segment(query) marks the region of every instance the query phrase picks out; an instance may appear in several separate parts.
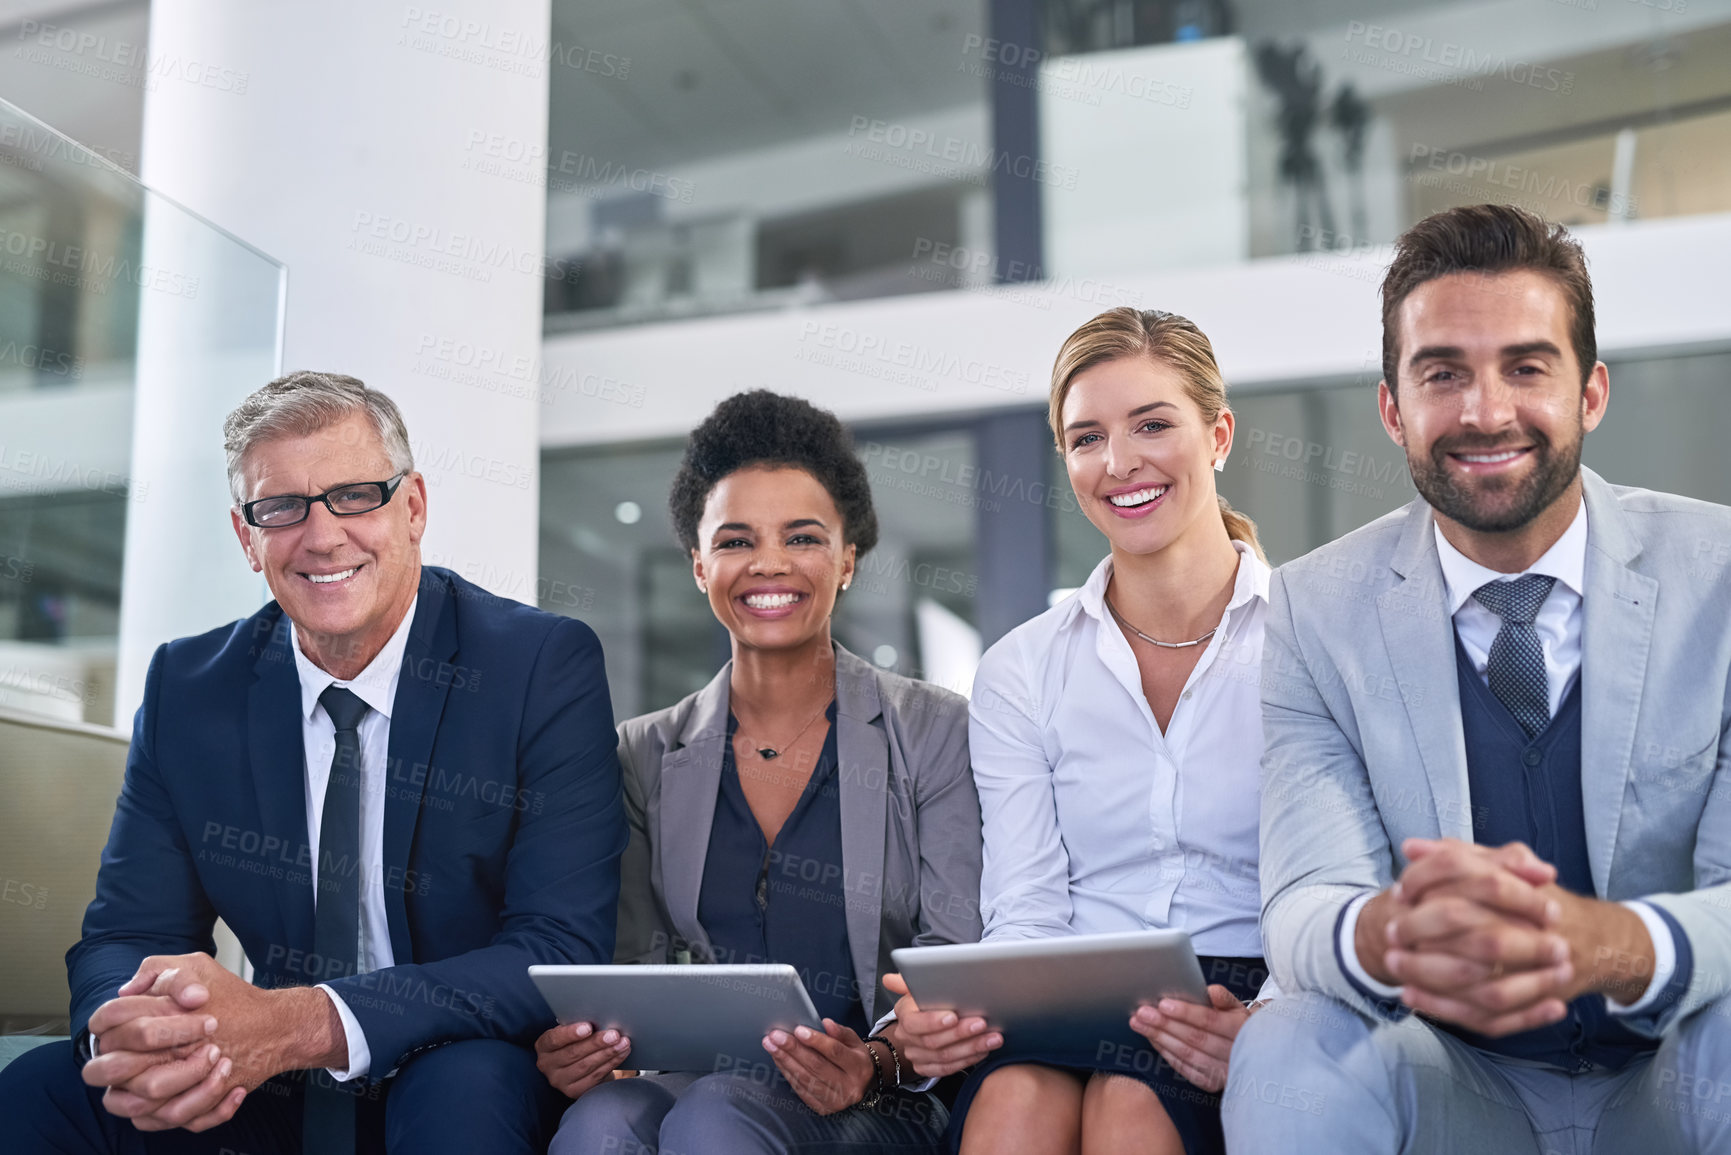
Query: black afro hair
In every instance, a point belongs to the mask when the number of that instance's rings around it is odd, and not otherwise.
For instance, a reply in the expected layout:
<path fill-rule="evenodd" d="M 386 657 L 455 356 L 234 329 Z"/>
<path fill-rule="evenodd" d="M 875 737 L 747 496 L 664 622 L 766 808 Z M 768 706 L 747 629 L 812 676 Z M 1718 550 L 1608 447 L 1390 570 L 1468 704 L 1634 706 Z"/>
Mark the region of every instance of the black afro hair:
<path fill-rule="evenodd" d="M 710 415 L 693 430 L 671 488 L 669 508 L 676 535 L 687 552 L 698 548 L 698 525 L 710 492 L 723 478 L 744 467 L 756 465 L 787 466 L 807 471 L 827 489 L 842 516 L 844 540 L 856 546 L 857 556 L 864 556 L 877 542 L 878 530 L 867 471 L 853 451 L 850 438 L 835 415 L 799 398 L 760 389 L 736 394 L 722 401 Z"/>

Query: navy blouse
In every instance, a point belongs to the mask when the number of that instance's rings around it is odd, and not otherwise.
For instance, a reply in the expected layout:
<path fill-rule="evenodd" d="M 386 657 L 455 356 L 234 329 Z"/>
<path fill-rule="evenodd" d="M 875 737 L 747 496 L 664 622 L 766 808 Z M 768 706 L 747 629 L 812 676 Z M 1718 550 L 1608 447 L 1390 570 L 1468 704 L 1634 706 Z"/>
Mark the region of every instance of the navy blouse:
<path fill-rule="evenodd" d="M 829 727 L 822 751 L 805 789 L 771 847 L 751 811 L 736 769 L 732 741 L 738 722 L 730 713 L 722 771 L 699 897 L 698 919 L 709 939 L 717 963 L 788 963 L 798 971 L 819 1013 L 866 1036 L 868 1030 L 849 945 L 845 911 L 848 898 L 843 867 L 835 702 L 825 712 Z"/>

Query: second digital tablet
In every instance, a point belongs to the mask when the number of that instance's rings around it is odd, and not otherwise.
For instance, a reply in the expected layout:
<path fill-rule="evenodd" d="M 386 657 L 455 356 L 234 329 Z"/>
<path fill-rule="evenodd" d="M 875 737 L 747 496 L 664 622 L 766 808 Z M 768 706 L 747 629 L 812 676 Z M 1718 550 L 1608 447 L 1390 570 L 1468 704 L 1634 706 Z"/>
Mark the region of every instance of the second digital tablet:
<path fill-rule="evenodd" d="M 741 1064 L 773 1062 L 761 1041 L 772 1028 L 791 1032 L 799 1024 L 822 1030 L 821 1021 L 794 967 L 783 964 L 755 965 L 534 965 L 527 972 L 561 1023 L 590 1022 L 599 1030 L 616 1029 L 632 1041 L 626 1065 L 632 1069 L 670 1071 L 714 1071 Z"/>
<path fill-rule="evenodd" d="M 1207 987 L 1188 935 L 1181 931 L 1155 930 L 1106 934 L 905 948 L 892 951 L 893 961 L 922 1010 L 947 1009 L 964 1016 L 980 1016 L 1018 1046 L 1078 1050 L 1124 1034 L 1136 1007 L 1170 997 L 1208 1005 Z"/>

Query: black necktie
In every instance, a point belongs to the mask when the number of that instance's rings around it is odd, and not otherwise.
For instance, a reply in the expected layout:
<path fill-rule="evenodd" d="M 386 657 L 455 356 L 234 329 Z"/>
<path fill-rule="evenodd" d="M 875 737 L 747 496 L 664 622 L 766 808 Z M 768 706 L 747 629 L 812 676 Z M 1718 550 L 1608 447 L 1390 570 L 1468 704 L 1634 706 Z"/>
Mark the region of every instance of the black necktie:
<path fill-rule="evenodd" d="M 1487 672 L 1488 686 L 1521 725 L 1529 739 L 1544 728 L 1550 720 L 1548 681 L 1542 646 L 1532 622 L 1556 582 L 1552 576 L 1528 575 L 1509 581 L 1493 581 L 1478 588 L 1472 597 L 1504 621 L 1488 653 Z"/>
<path fill-rule="evenodd" d="M 324 796 L 320 829 L 313 953 L 319 958 L 320 974 L 336 978 L 358 972 L 361 925 L 361 802 L 362 788 L 359 726 L 370 707 L 351 691 L 332 685 L 319 698 L 335 727 L 335 748 Z M 355 1150 L 354 1096 L 326 1083 L 328 1077 L 323 1070 L 308 1073 L 303 1132 L 304 1155 L 348 1155 Z"/>

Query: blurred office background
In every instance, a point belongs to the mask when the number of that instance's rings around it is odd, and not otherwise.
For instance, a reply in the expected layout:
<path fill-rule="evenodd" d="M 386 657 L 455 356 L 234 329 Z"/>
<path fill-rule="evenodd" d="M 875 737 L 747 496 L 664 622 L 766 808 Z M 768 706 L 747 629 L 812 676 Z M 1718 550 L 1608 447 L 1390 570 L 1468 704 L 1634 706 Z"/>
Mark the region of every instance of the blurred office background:
<path fill-rule="evenodd" d="M 1044 422 L 1046 376 L 1062 337 L 1099 310 L 1122 303 L 1188 314 L 1214 338 L 1239 421 L 1222 491 L 1257 520 L 1272 561 L 1292 558 L 1410 499 L 1405 463 L 1377 424 L 1378 283 L 1392 238 L 1427 212 L 1482 200 L 1514 201 L 1578 228 L 1597 276 L 1601 353 L 1611 365 L 1614 403 L 1585 458 L 1612 479 L 1731 503 L 1731 291 L 1731 0 L 458 0 L 432 5 L 236 4 L 229 0 L 0 0 L 0 791 L 0 1036 L 65 1029 L 63 950 L 78 934 L 145 670 L 156 645 L 251 613 L 269 594 L 233 544 L 220 444 L 222 414 L 284 367 L 352 372 L 399 399 L 432 497 L 425 555 L 502 594 L 587 619 L 603 637 L 618 715 L 664 706 L 709 680 L 726 648 L 667 525 L 666 494 L 686 430 L 726 394 L 758 386 L 802 394 L 842 415 L 873 478 L 883 536 L 838 612 L 838 638 L 876 663 L 967 691 L 981 649 L 1085 579 L 1104 542 L 1077 512 Z"/>
<path fill-rule="evenodd" d="M 1186 313 L 1211 333 L 1231 385 L 1240 431 L 1221 489 L 1257 520 L 1272 561 L 1291 558 L 1411 498 L 1404 462 L 1376 424 L 1377 283 L 1394 235 L 1446 205 L 1510 200 L 1577 227 L 1593 262 L 1614 402 L 1586 457 L 1611 479 L 1731 502 L 1720 446 L 1731 436 L 1731 292 L 1731 0 L 509 0 L 357 11 L 323 0 L 290 11 L 196 0 L 0 3 L 0 709 L 100 726 L 127 725 L 154 645 L 246 613 L 268 595 L 231 543 L 217 442 L 220 414 L 282 366 L 354 371 L 402 401 L 434 497 L 427 555 L 502 593 L 587 619 L 603 635 L 620 716 L 665 705 L 707 681 L 726 649 L 669 530 L 664 501 L 685 430 L 725 394 L 759 385 L 806 395 L 848 421 L 874 481 L 884 535 L 838 615 L 838 637 L 875 662 L 966 690 L 981 649 L 1087 576 L 1104 542 L 1076 511 L 1044 423 L 1045 378 L 1061 338 L 1097 310 L 1125 303 Z"/>

